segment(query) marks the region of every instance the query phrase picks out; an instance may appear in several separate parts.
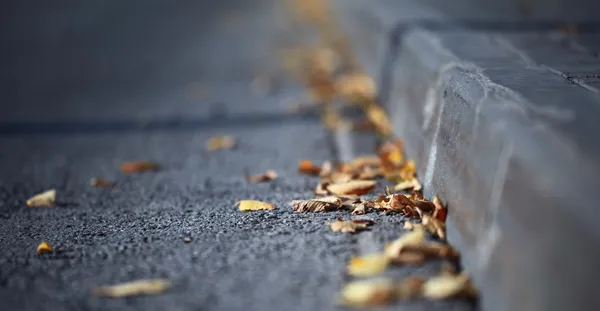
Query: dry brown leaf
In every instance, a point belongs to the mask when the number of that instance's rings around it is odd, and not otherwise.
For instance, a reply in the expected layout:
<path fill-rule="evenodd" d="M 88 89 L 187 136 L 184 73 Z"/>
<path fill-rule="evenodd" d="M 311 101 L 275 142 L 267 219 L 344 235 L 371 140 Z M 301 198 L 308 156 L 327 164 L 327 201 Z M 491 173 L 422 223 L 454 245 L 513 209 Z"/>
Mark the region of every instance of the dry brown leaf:
<path fill-rule="evenodd" d="M 392 242 L 386 246 L 385 253 L 391 258 L 396 257 L 406 246 L 413 245 L 418 245 L 423 243 L 425 239 L 425 231 L 420 229 L 416 229 L 411 232 L 405 234 L 396 240 Z"/>
<path fill-rule="evenodd" d="M 379 148 L 377 153 L 384 167 L 391 167 L 393 168 L 400 167 L 404 161 L 404 144 L 402 140 L 398 139 L 394 141 L 387 141 L 382 144 Z"/>
<path fill-rule="evenodd" d="M 314 191 L 314 194 L 317 195 L 327 195 L 331 194 L 327 189 L 328 185 L 329 187 L 330 182 L 324 181 L 322 181 L 318 183 Z"/>
<path fill-rule="evenodd" d="M 459 253 L 452 247 L 450 245 L 437 242 L 423 242 L 425 243 L 414 245 L 409 245 L 404 247 L 403 251 L 410 252 L 414 252 L 423 254 L 428 257 L 444 258 L 453 260 L 459 258 Z"/>
<path fill-rule="evenodd" d="M 350 73 L 342 76 L 335 81 L 335 87 L 338 94 L 339 94 L 349 101 L 355 103 L 367 102 L 375 100 L 377 93 L 376 85 L 372 78 L 362 73 Z"/>
<path fill-rule="evenodd" d="M 133 173 L 137 173 L 149 171 L 153 171 L 158 169 L 158 164 L 154 162 L 148 161 L 134 161 L 130 162 L 126 162 L 121 165 L 121 171 L 124 173 L 128 174 Z"/>
<path fill-rule="evenodd" d="M 371 191 L 375 186 L 377 182 L 373 180 L 355 180 L 345 183 L 331 184 L 327 186 L 327 190 L 334 194 L 339 195 L 346 195 L 350 194 L 357 195 L 363 195 Z"/>
<path fill-rule="evenodd" d="M 339 302 L 345 305 L 355 307 L 376 306 L 381 306 L 386 305 L 394 301 L 396 297 L 395 290 L 395 285 L 393 281 L 389 279 L 376 279 L 374 280 L 367 280 L 351 282 L 345 285 L 341 292 Z"/>
<path fill-rule="evenodd" d="M 367 209 L 365 203 L 358 203 L 360 204 L 356 204 L 352 212 L 352 215 L 362 215 L 366 213 L 367 211 Z"/>
<path fill-rule="evenodd" d="M 457 297 L 476 297 L 476 291 L 471 282 L 470 278 L 465 274 L 460 274 L 458 275 L 443 275 L 432 278 L 426 281 L 423 287 L 423 295 L 425 298 L 436 299 L 443 299 Z"/>
<path fill-rule="evenodd" d="M 274 170 L 267 170 L 266 172 L 260 175 L 248 176 L 244 177 L 248 183 L 254 183 L 265 182 L 270 181 L 276 179 L 278 175 L 277 174 Z"/>
<path fill-rule="evenodd" d="M 333 165 L 331 161 L 325 161 L 321 166 L 321 168 L 319 174 L 321 178 L 327 177 L 328 176 L 333 173 Z"/>
<path fill-rule="evenodd" d="M 301 160 L 298 164 L 298 170 L 300 173 L 317 176 L 319 175 L 321 171 L 321 167 L 315 165 L 312 161 L 304 159 L 306 160 Z"/>
<path fill-rule="evenodd" d="M 374 276 L 382 273 L 387 267 L 389 263 L 389 258 L 383 253 L 377 253 L 359 257 L 353 257 L 349 262 L 347 269 L 348 274 L 354 276 L 361 277 L 365 277 Z"/>
<path fill-rule="evenodd" d="M 235 147 L 236 143 L 235 137 L 228 135 L 224 135 L 226 136 L 219 136 L 211 137 L 206 143 L 206 149 L 209 151 L 213 151 L 231 149 Z"/>
<path fill-rule="evenodd" d="M 91 186 L 99 188 L 105 188 L 112 187 L 113 183 L 110 181 L 106 179 L 102 178 L 91 178 L 89 183 L 90 185 Z"/>
<path fill-rule="evenodd" d="M 414 178 L 407 180 L 405 180 L 395 185 L 394 188 L 395 191 L 414 190 L 419 190 L 423 189 L 421 184 L 415 176 Z"/>
<path fill-rule="evenodd" d="M 143 295 L 157 295 L 169 289 L 172 285 L 170 281 L 163 279 L 149 279 L 147 280 L 141 280 L 123 283 L 115 285 L 98 287 L 93 290 L 94 295 L 110 298 L 118 298 Z"/>
<path fill-rule="evenodd" d="M 381 106 L 373 103 L 367 106 L 366 111 L 367 116 L 370 121 L 374 124 L 378 132 L 383 136 L 388 136 L 392 134 L 392 129 L 391 124 L 388 117 L 386 113 Z"/>
<path fill-rule="evenodd" d="M 44 241 L 38 245 L 36 252 L 38 254 L 50 253 L 54 252 L 53 248 L 46 242 Z"/>
<path fill-rule="evenodd" d="M 399 175 L 403 180 L 407 180 L 414 179 L 416 174 L 416 163 L 412 160 L 406 160 L 402 165 L 400 169 Z M 414 189 L 417 190 L 421 190 L 419 189 Z"/>
<path fill-rule="evenodd" d="M 372 221 L 368 220 L 355 220 L 345 221 L 339 218 L 334 222 L 328 222 L 327 224 L 333 232 L 354 233 L 364 230 L 372 224 Z"/>
<path fill-rule="evenodd" d="M 241 200 L 236 203 L 235 206 L 239 206 L 239 210 L 245 212 L 249 211 L 268 210 L 275 210 L 276 208 L 274 204 L 259 201 L 255 200 Z"/>
<path fill-rule="evenodd" d="M 331 211 L 339 209 L 342 207 L 342 201 L 339 197 L 332 196 L 308 200 L 295 200 L 291 202 L 292 208 L 295 211 L 300 213 L 305 212 L 318 212 Z"/>
<path fill-rule="evenodd" d="M 434 196 L 432 203 L 434 204 L 435 208 L 432 217 L 438 220 L 442 223 L 445 223 L 447 215 L 447 210 L 443 205 L 440 200 L 437 196 Z"/>
<path fill-rule="evenodd" d="M 52 189 L 35 195 L 27 200 L 26 203 L 27 207 L 52 207 L 56 206 L 54 205 L 56 197 L 56 189 Z"/>
<path fill-rule="evenodd" d="M 393 257 L 390 257 L 390 261 L 394 264 L 420 264 L 424 262 L 427 258 L 427 255 L 421 252 L 411 251 L 407 250 L 408 246 L 407 245 L 400 253 Z"/>
<path fill-rule="evenodd" d="M 422 293 L 422 288 L 426 281 L 424 278 L 416 276 L 412 276 L 403 280 L 403 282 L 397 287 L 396 291 L 396 295 L 399 300 L 405 301 L 415 299 L 421 297 Z"/>
<path fill-rule="evenodd" d="M 458 275 L 458 271 L 456 266 L 455 265 L 448 262 L 443 262 L 445 263 L 442 263 L 441 271 L 441 275 L 444 276 L 454 276 Z"/>
<path fill-rule="evenodd" d="M 423 214 L 422 217 L 422 222 L 425 229 L 431 233 L 437 235 L 440 239 L 445 240 L 446 238 L 446 225 L 437 219 L 427 214 Z"/>

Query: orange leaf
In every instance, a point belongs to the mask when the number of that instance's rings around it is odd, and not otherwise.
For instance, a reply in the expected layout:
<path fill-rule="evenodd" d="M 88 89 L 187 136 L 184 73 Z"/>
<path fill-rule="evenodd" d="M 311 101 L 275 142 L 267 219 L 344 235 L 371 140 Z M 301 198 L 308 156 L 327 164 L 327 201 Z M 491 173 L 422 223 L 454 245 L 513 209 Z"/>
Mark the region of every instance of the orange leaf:
<path fill-rule="evenodd" d="M 54 251 L 50 245 L 46 242 L 44 241 L 39 244 L 36 251 L 37 254 L 51 253 L 54 252 Z"/>
<path fill-rule="evenodd" d="M 316 165 L 311 161 L 306 159 L 305 160 L 301 160 L 298 164 L 298 171 L 301 173 L 305 174 L 318 176 L 319 175 L 321 171 L 321 167 L 320 167 Z"/>
<path fill-rule="evenodd" d="M 121 165 L 121 171 L 128 174 L 131 173 L 136 173 L 140 172 L 153 171 L 158 169 L 158 165 L 154 162 L 146 161 L 134 161 L 132 162 L 126 162 Z"/>

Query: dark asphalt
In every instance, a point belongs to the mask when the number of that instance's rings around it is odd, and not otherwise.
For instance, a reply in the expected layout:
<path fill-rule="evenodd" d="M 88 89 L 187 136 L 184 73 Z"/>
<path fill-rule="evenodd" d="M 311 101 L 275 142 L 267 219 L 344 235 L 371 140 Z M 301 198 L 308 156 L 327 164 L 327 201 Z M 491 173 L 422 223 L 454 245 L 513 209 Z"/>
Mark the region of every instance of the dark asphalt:
<path fill-rule="evenodd" d="M 324 222 L 350 213 L 295 214 L 288 205 L 292 199 L 310 198 L 317 179 L 298 175 L 295 164 L 306 157 L 320 162 L 334 157 L 329 140 L 316 117 L 296 117 L 287 113 L 291 99 L 303 92 L 277 69 L 276 51 L 280 41 L 292 41 L 286 21 L 273 1 L 227 2 L 178 1 L 176 5 L 158 1 L 109 2 L 91 1 L 84 6 L 73 0 L 51 8 L 39 0 L 38 5 L 8 9 L 2 37 L 12 43 L 2 52 L 2 103 L 0 111 L 0 303 L 2 310 L 335 310 L 335 296 L 348 278 L 343 271 L 350 256 L 381 250 L 384 244 L 402 233 L 400 216 L 365 215 L 377 221 L 372 231 L 353 235 L 331 233 Z M 158 276 L 173 279 L 177 285 L 163 295 L 110 300 L 91 295 L 92 287 Z M 420 301 L 391 306 L 389 310 L 472 310 L 472 303 L 461 300 L 445 302 Z M 249 86 L 256 73 L 274 69 L 280 86 L 269 96 L 255 95 Z M 121 162 L 133 160 L 154 160 L 163 167 L 156 172 L 125 176 L 117 170 Z M 24 202 L 30 195 L 56 187 L 58 208 L 27 209 Z M 207 153 L 203 146 L 208 137 L 221 134 L 235 135 L 239 143 L 237 149 Z M 243 214 L 233 204 L 240 199 L 256 199 L 276 203 L 278 210 Z M 261 173 L 268 169 L 275 169 L 281 177 L 272 183 L 247 185 L 243 179 L 244 172 Z M 433 261 L 421 267 L 403 267 L 389 272 L 394 275 L 436 275 L 440 263 Z M 103 177 L 116 181 L 114 189 L 96 189 L 87 185 L 91 177 Z M 205 90 L 203 99 L 188 100 L 185 90 L 190 83 L 200 84 Z M 35 247 L 44 239 L 57 249 L 55 254 L 35 255 Z M 227 25 L 218 24 L 225 16 L 234 16 Z M 184 243 L 185 236 L 192 238 L 192 243 Z"/>

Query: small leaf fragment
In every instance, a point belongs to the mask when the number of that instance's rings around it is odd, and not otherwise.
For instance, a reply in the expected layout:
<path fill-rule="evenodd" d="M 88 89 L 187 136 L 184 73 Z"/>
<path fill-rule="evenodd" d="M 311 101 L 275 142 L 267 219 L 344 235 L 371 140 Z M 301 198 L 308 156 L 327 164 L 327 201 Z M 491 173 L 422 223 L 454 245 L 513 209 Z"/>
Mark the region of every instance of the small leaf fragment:
<path fill-rule="evenodd" d="M 359 220 L 345 221 L 340 218 L 333 222 L 328 222 L 327 224 L 333 232 L 354 233 L 364 230 L 373 223 L 369 219 L 368 222 L 363 222 Z"/>
<path fill-rule="evenodd" d="M 93 291 L 94 294 L 98 296 L 110 298 L 118 298 L 145 295 L 157 295 L 169 289 L 172 285 L 170 281 L 163 279 L 150 279 L 146 280 L 141 280 L 129 282 L 108 286 L 97 287 Z"/>
<path fill-rule="evenodd" d="M 267 170 L 266 172 L 260 175 L 248 176 L 244 177 L 248 183 L 257 183 L 270 181 L 275 179 L 278 177 L 277 173 L 273 170 Z"/>
<path fill-rule="evenodd" d="M 355 257 L 350 260 L 347 269 L 348 274 L 354 276 L 361 277 L 365 277 L 374 276 L 379 274 L 383 272 L 387 267 L 389 263 L 389 258 L 383 253 L 377 253 L 359 257 Z"/>
<path fill-rule="evenodd" d="M 321 171 L 321 167 L 314 164 L 312 161 L 305 159 L 306 160 L 301 160 L 298 164 L 298 170 L 300 173 L 317 176 L 319 175 Z"/>
<path fill-rule="evenodd" d="M 340 294 L 340 302 L 345 305 L 357 307 L 374 306 L 381 306 L 386 305 L 394 301 L 396 295 L 394 294 L 395 289 L 394 282 L 390 279 L 376 279 L 374 280 L 367 280 L 351 282 L 345 285 Z"/>
<path fill-rule="evenodd" d="M 106 179 L 102 178 L 91 178 L 89 183 L 91 187 L 104 188 L 112 187 L 113 183 L 110 181 Z"/>
<path fill-rule="evenodd" d="M 373 180 L 353 180 L 346 183 L 331 184 L 327 186 L 327 190 L 334 194 L 339 195 L 363 195 L 371 191 L 375 186 L 377 182 Z"/>
<path fill-rule="evenodd" d="M 132 161 L 130 162 L 126 162 L 121 165 L 121 170 L 122 172 L 127 174 L 134 173 L 138 173 L 157 170 L 158 168 L 158 164 L 154 162 L 148 161 Z"/>
<path fill-rule="evenodd" d="M 476 296 L 476 291 L 473 286 L 469 277 L 465 274 L 461 274 L 457 275 L 443 275 L 432 278 L 426 281 L 423 287 L 423 295 L 425 298 L 436 299 L 443 299 L 455 297 L 472 297 Z"/>
<path fill-rule="evenodd" d="M 206 143 L 206 149 L 209 151 L 213 151 L 231 149 L 235 147 L 236 143 L 235 137 L 229 135 L 225 135 L 223 136 L 219 136 L 211 137 Z"/>
<path fill-rule="evenodd" d="M 320 212 L 331 211 L 339 209 L 342 207 L 342 201 L 340 198 L 333 196 L 324 197 L 310 200 L 295 200 L 291 202 L 292 208 L 295 211 L 300 213 L 305 212 Z"/>
<path fill-rule="evenodd" d="M 53 248 L 46 242 L 44 241 L 38 245 L 36 252 L 38 254 L 50 253 L 54 252 Z"/>
<path fill-rule="evenodd" d="M 245 212 L 249 211 L 268 210 L 275 210 L 276 208 L 274 204 L 264 202 L 255 200 L 241 200 L 236 203 L 235 206 L 239 206 L 239 210 Z"/>
<path fill-rule="evenodd" d="M 54 207 L 54 205 L 56 197 L 56 189 L 52 189 L 35 195 L 27 200 L 26 203 L 27 207 L 33 208 L 34 207 Z"/>

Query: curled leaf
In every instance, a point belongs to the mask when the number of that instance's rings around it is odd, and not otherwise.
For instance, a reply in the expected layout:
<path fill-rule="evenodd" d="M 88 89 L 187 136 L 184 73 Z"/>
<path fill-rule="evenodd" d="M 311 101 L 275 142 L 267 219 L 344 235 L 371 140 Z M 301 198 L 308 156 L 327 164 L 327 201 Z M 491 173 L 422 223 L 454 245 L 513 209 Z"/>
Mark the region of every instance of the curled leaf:
<path fill-rule="evenodd" d="M 121 165 L 121 171 L 128 174 L 131 173 L 137 173 L 149 171 L 153 171 L 158 169 L 158 164 L 154 162 L 148 161 L 133 161 L 131 162 L 126 162 Z"/>
<path fill-rule="evenodd" d="M 427 257 L 431 257 L 444 258 L 453 260 L 459 258 L 459 253 L 454 248 L 449 245 L 437 242 L 425 242 L 421 244 L 410 245 L 404 246 L 403 252 L 413 252 L 422 254 Z"/>
<path fill-rule="evenodd" d="M 394 258 L 407 246 L 414 245 L 418 245 L 423 243 L 425 239 L 425 230 L 416 229 L 413 231 L 405 234 L 396 240 L 391 243 L 386 247 L 385 252 L 390 258 Z"/>
<path fill-rule="evenodd" d="M 206 143 L 206 149 L 209 151 L 213 151 L 231 149 L 235 147 L 236 143 L 235 137 L 228 135 L 224 135 L 226 136 L 219 136 L 211 137 Z"/>
<path fill-rule="evenodd" d="M 241 200 L 234 205 L 236 206 L 240 205 L 239 206 L 240 211 L 244 211 L 245 212 L 249 211 L 268 210 L 275 210 L 276 208 L 274 204 L 259 201 L 255 200 Z"/>
<path fill-rule="evenodd" d="M 365 230 L 369 226 L 373 223 L 369 220 L 357 220 L 345 221 L 340 218 L 339 217 L 336 221 L 327 223 L 327 224 L 333 232 L 354 233 Z"/>
<path fill-rule="evenodd" d="M 402 251 L 394 256 L 389 257 L 391 262 L 395 264 L 421 264 L 427 259 L 427 255 L 421 252 L 407 250 L 410 246 L 406 246 Z"/>
<path fill-rule="evenodd" d="M 360 203 L 355 205 L 353 211 L 352 210 L 352 215 L 362 215 L 366 213 L 367 209 L 365 203 Z"/>
<path fill-rule="evenodd" d="M 447 215 L 447 210 L 443 205 L 440 200 L 437 196 L 434 196 L 432 203 L 434 204 L 435 208 L 432 217 L 438 220 L 442 223 L 445 223 Z"/>
<path fill-rule="evenodd" d="M 371 191 L 375 186 L 378 182 L 371 180 L 352 180 L 352 181 L 345 183 L 332 184 L 327 186 L 327 190 L 334 194 L 339 195 L 347 195 L 351 194 L 356 195 L 363 195 Z"/>
<path fill-rule="evenodd" d="M 298 164 L 298 170 L 300 173 L 317 176 L 319 175 L 321 171 L 321 167 L 320 167 L 316 165 L 311 161 L 306 159 L 301 161 Z"/>
<path fill-rule="evenodd" d="M 314 191 L 314 194 L 317 195 L 327 195 L 331 194 L 327 189 L 330 183 L 325 181 L 321 181 L 316 187 Z"/>
<path fill-rule="evenodd" d="M 244 177 L 248 183 L 254 183 L 265 182 L 270 181 L 276 179 L 278 175 L 277 174 L 274 170 L 269 170 L 264 173 L 260 175 L 248 176 Z"/>
<path fill-rule="evenodd" d="M 55 200 L 56 196 L 56 190 L 52 189 L 35 195 L 27 200 L 26 203 L 27 207 L 54 207 Z"/>
<path fill-rule="evenodd" d="M 389 258 L 385 254 L 381 253 L 376 253 L 365 256 L 359 257 L 355 257 L 351 259 L 347 267 L 347 271 L 349 275 L 361 277 L 375 276 L 383 272 L 387 267 L 389 263 Z"/>
<path fill-rule="evenodd" d="M 53 248 L 46 242 L 44 241 L 38 245 L 36 252 L 38 254 L 50 253 L 54 252 Z"/>
<path fill-rule="evenodd" d="M 93 293 L 98 296 L 113 298 L 118 298 L 143 295 L 156 295 L 165 291 L 171 287 L 171 282 L 164 279 L 150 279 L 146 280 L 141 280 L 114 285 L 98 287 L 93 290 Z"/>
<path fill-rule="evenodd" d="M 318 212 L 331 211 L 339 209 L 342 207 L 342 201 L 339 197 L 332 196 L 308 200 L 295 200 L 291 202 L 292 208 L 295 211 L 300 213 L 305 212 Z"/>
<path fill-rule="evenodd" d="M 432 278 L 426 281 L 423 287 L 423 296 L 432 299 L 443 299 L 455 297 L 475 297 L 477 293 L 473 286 L 469 277 L 465 274 L 461 274 L 457 275 L 443 275 Z"/>
<path fill-rule="evenodd" d="M 396 168 L 401 166 L 404 160 L 404 144 L 402 140 L 399 139 L 394 141 L 387 141 L 382 144 L 379 148 L 377 152 L 382 164 L 385 168 L 390 169 Z"/>
<path fill-rule="evenodd" d="M 345 305 L 357 307 L 374 306 L 379 306 L 386 305 L 394 301 L 396 297 L 394 282 L 389 279 L 377 279 L 375 280 L 368 280 L 351 282 L 345 285 L 340 294 L 340 302 Z"/>
<path fill-rule="evenodd" d="M 421 184 L 416 177 L 414 177 L 408 180 L 405 180 L 395 185 L 394 188 L 395 191 L 414 190 L 419 190 L 423 189 Z"/>
<path fill-rule="evenodd" d="M 112 187 L 113 183 L 110 181 L 106 179 L 102 178 L 91 178 L 89 183 L 91 187 L 104 188 Z"/>
<path fill-rule="evenodd" d="M 437 219 L 427 214 L 423 214 L 422 217 L 422 222 L 425 229 L 431 233 L 437 235 L 440 239 L 445 240 L 446 238 L 446 225 Z"/>

